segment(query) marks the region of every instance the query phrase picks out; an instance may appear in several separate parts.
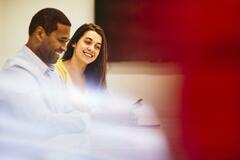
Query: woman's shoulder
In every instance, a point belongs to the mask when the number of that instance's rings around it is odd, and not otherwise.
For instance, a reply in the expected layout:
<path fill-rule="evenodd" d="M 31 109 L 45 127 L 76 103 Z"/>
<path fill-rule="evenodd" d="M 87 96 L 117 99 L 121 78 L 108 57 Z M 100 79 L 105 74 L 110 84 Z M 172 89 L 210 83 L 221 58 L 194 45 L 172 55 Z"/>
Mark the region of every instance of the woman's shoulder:
<path fill-rule="evenodd" d="M 62 59 L 61 59 L 57 61 L 55 65 L 55 67 L 56 71 L 62 80 L 66 81 L 67 79 L 67 71 L 65 67 L 64 63 Z"/>
<path fill-rule="evenodd" d="M 63 60 L 61 59 L 57 61 L 55 65 L 56 68 L 65 68 L 64 65 Z"/>

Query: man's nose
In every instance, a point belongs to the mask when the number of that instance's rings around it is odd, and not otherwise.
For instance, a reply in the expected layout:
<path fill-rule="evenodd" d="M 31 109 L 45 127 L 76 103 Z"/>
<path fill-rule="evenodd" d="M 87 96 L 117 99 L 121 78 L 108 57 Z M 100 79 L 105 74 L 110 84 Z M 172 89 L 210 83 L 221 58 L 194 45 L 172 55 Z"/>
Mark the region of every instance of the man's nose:
<path fill-rule="evenodd" d="M 63 51 L 64 53 L 67 49 L 67 45 L 65 44 L 61 46 L 62 53 Z"/>

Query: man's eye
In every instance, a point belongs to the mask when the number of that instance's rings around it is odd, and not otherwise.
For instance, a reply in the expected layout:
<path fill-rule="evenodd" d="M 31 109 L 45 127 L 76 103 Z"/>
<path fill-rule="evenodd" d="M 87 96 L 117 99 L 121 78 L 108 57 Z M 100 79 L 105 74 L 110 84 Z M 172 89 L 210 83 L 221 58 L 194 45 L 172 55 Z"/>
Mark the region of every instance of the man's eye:
<path fill-rule="evenodd" d="M 65 44 L 70 40 L 66 39 L 58 39 L 59 42 L 63 44 Z"/>
<path fill-rule="evenodd" d="M 60 43 L 66 43 L 66 41 L 64 40 L 60 40 L 62 39 L 58 40 Z"/>

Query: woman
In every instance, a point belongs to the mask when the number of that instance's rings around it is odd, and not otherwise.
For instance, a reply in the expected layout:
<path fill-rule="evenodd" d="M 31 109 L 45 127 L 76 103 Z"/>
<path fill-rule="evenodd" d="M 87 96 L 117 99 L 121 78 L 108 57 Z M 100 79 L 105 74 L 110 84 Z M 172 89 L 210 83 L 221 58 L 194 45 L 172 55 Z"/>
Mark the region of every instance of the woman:
<path fill-rule="evenodd" d="M 106 88 L 106 69 L 108 53 L 107 48 L 107 43 L 104 31 L 101 27 L 95 24 L 89 23 L 91 24 L 84 24 L 78 28 L 69 42 L 67 46 L 67 49 L 63 56 L 61 60 L 58 61 L 56 65 L 56 69 L 62 80 L 69 86 L 73 86 L 81 91 L 85 91 L 90 88 L 92 89 L 103 90 Z"/>

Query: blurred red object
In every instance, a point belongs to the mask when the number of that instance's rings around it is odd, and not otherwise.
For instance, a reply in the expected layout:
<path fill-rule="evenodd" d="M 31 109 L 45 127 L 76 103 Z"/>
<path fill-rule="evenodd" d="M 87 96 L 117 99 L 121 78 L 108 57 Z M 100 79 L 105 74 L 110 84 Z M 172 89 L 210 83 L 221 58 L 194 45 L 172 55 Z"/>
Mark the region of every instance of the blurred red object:
<path fill-rule="evenodd" d="M 240 66 L 240 35 L 239 14 L 240 8 L 239 1 L 235 0 L 230 0 L 208 1 L 202 0 L 194 1 L 186 0 L 181 2 L 175 1 L 169 4 L 168 13 L 169 20 L 164 23 L 170 26 L 167 32 L 171 35 L 167 42 L 167 46 L 171 47 L 169 56 L 181 66 L 184 77 L 181 110 L 181 123 L 183 148 L 185 151 L 186 159 L 193 160 L 207 160 L 212 159 L 217 160 L 224 159 L 228 160 L 235 159 L 240 159 Z"/>

